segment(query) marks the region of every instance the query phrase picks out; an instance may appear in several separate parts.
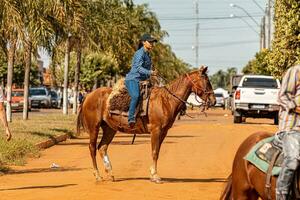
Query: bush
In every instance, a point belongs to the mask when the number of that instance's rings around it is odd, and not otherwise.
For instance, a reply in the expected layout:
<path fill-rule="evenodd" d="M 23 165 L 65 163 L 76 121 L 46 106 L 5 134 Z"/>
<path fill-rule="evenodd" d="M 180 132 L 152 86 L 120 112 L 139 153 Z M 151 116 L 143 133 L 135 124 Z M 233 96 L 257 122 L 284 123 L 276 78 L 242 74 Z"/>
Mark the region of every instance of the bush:
<path fill-rule="evenodd" d="M 40 154 L 37 148 L 34 144 L 25 139 L 12 139 L 12 141 L 8 142 L 7 142 L 5 138 L 1 137 L 0 140 L 0 171 L 6 165 L 12 165 L 10 164 L 17 165 L 21 165 L 25 164 L 25 161 L 28 156 L 32 156 L 36 157 Z"/>

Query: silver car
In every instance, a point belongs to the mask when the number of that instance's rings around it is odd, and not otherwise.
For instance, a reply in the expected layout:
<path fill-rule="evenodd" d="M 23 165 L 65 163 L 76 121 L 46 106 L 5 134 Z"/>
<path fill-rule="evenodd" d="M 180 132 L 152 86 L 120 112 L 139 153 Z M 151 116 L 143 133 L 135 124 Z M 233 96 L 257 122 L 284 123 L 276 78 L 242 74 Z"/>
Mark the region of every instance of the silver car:
<path fill-rule="evenodd" d="M 216 101 L 216 102 L 215 106 L 219 107 L 223 107 L 221 108 L 225 109 L 225 99 L 223 93 L 215 93 Z"/>
<path fill-rule="evenodd" d="M 50 93 L 46 87 L 37 87 L 35 88 L 30 88 L 30 93 L 31 107 L 34 108 L 40 108 L 42 107 L 51 108 L 51 97 Z"/>

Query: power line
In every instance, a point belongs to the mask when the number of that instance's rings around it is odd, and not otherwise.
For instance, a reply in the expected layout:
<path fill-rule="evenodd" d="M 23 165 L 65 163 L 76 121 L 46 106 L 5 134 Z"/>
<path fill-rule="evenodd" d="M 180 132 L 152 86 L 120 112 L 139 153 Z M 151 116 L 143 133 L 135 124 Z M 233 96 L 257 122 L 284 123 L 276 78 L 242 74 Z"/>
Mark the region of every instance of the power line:
<path fill-rule="evenodd" d="M 234 27 L 221 27 L 205 28 L 199 28 L 199 30 L 225 30 L 240 29 L 245 29 L 247 28 L 248 30 L 248 26 L 236 26 Z M 175 31 L 173 32 L 178 31 L 182 31 L 193 30 L 192 28 L 190 29 L 169 29 L 166 31 Z"/>
<path fill-rule="evenodd" d="M 206 44 L 203 43 L 202 45 L 200 42 L 201 49 L 206 48 L 210 48 L 223 47 L 236 45 L 247 44 L 254 43 L 258 43 L 258 41 L 256 40 L 250 40 L 246 41 L 236 41 L 220 43 L 215 44 L 217 43 L 210 44 L 206 43 Z M 189 49 L 190 48 L 175 48 L 173 45 L 173 50 L 181 50 L 181 51 Z M 176 45 L 175 43 L 174 45 Z"/>
<path fill-rule="evenodd" d="M 217 20 L 232 19 L 230 16 L 227 16 L 223 17 L 180 17 L 174 18 L 176 17 L 172 18 L 171 17 L 169 18 L 159 18 L 159 20 L 166 21 L 171 20 L 169 21 L 178 20 Z M 238 16 L 241 18 L 249 18 L 249 16 Z M 257 15 L 255 16 L 251 16 L 254 17 L 261 17 L 264 15 Z"/>

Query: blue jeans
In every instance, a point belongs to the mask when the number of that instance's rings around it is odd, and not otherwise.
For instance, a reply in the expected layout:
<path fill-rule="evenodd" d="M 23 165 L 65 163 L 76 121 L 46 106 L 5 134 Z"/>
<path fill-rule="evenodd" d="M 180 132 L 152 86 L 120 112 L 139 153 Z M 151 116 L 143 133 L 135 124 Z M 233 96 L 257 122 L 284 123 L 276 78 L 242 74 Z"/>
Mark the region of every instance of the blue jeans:
<path fill-rule="evenodd" d="M 290 187 L 293 180 L 294 174 L 299 164 L 300 148 L 300 132 L 296 131 L 290 131 L 288 132 L 282 132 L 279 134 L 283 134 L 279 137 L 282 138 L 282 146 L 284 158 L 282 165 L 282 168 L 277 180 L 276 187 L 276 199 L 279 200 L 283 200 L 288 199 Z"/>
<path fill-rule="evenodd" d="M 140 94 L 139 82 L 135 80 L 125 80 L 125 84 L 129 93 L 129 94 L 131 98 L 130 105 L 129 104 L 129 109 L 128 122 L 135 122 L 135 110 L 139 100 Z"/>

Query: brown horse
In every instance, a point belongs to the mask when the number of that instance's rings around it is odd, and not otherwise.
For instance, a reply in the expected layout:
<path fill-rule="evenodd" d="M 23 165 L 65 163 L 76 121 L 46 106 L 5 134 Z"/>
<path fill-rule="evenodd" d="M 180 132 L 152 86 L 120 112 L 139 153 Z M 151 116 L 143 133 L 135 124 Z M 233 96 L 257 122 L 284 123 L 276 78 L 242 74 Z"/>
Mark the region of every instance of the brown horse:
<path fill-rule="evenodd" d="M 238 149 L 235 156 L 232 169 L 232 174 L 229 176 L 227 185 L 220 198 L 220 200 L 257 200 L 259 197 L 264 200 L 268 200 L 268 195 L 265 188 L 266 182 L 266 174 L 260 170 L 252 164 L 246 160 L 244 158 L 253 146 L 261 140 L 271 136 L 271 133 L 262 132 L 258 132 L 251 135 L 245 139 Z M 275 189 L 276 177 L 272 176 L 271 181 L 271 199 L 275 199 Z"/>
<path fill-rule="evenodd" d="M 79 110 L 77 118 L 77 130 L 78 132 L 81 125 L 90 137 L 90 142 L 89 146 L 96 180 L 100 179 L 96 161 L 96 149 L 99 126 L 104 131 L 100 142 L 97 148 L 104 163 L 105 171 L 110 179 L 114 180 L 112 173 L 112 169 L 107 152 L 108 147 L 115 135 L 116 131 L 119 131 L 134 134 L 151 133 L 151 140 L 153 164 L 150 168 L 150 180 L 154 182 L 159 183 L 161 180 L 157 173 L 157 162 L 161 145 L 168 132 L 169 128 L 171 128 L 177 115 L 184 106 L 187 99 L 191 92 L 195 93 L 205 101 L 209 105 L 214 105 L 216 101 L 211 84 L 206 73 L 208 67 L 201 67 L 200 69 L 181 76 L 166 87 L 154 87 L 151 93 L 148 109 L 148 116 L 137 118 L 136 126 L 133 130 L 128 127 L 127 117 L 119 115 L 110 115 L 107 106 L 107 100 L 112 90 L 111 88 L 100 88 L 87 95 Z"/>

